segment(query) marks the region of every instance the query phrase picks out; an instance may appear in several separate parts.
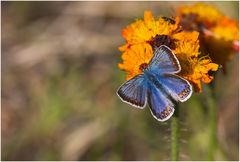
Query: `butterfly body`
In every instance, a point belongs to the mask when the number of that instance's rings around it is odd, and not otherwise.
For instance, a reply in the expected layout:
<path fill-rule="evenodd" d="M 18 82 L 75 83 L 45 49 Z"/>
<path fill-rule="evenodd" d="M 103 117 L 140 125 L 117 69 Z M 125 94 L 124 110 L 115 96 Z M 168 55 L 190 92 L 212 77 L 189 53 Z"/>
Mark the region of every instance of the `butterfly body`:
<path fill-rule="evenodd" d="M 180 65 L 176 57 L 171 50 L 167 46 L 163 45 L 157 48 L 152 59 L 149 64 L 140 66 L 142 73 L 129 80 L 125 83 L 118 89 L 117 93 L 121 100 L 135 107 L 143 109 L 148 102 L 149 107 L 154 118 L 160 121 L 164 121 L 170 118 L 174 112 L 174 103 L 179 101 L 182 102 L 186 101 L 192 94 L 192 88 L 190 84 L 184 79 L 176 75 L 181 69 Z"/>
<path fill-rule="evenodd" d="M 162 78 L 164 77 L 164 76 L 153 74 L 155 73 L 150 72 L 146 71 L 148 72 L 144 72 L 146 73 L 144 74 L 147 82 L 148 87 L 150 88 L 148 89 L 155 88 L 161 89 L 163 94 L 167 96 L 171 97 L 168 93 L 166 89 L 165 89 L 163 85 L 164 85 L 164 82 Z"/>

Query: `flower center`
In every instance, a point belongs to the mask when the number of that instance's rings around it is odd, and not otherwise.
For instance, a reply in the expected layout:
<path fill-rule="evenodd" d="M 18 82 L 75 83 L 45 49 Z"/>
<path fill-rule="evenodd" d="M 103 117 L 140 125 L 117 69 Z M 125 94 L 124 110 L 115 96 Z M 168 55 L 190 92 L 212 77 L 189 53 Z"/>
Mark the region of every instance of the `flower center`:
<path fill-rule="evenodd" d="M 145 71 L 145 70 L 148 66 L 148 64 L 146 63 L 142 63 L 139 67 L 139 68 L 142 72 Z"/>
<path fill-rule="evenodd" d="M 165 45 L 171 48 L 171 49 L 175 49 L 175 43 L 174 41 L 176 40 L 172 39 L 169 35 L 157 35 L 151 40 L 150 45 L 151 43 L 152 47 L 156 48 L 154 47 L 160 47 L 161 45 Z"/>

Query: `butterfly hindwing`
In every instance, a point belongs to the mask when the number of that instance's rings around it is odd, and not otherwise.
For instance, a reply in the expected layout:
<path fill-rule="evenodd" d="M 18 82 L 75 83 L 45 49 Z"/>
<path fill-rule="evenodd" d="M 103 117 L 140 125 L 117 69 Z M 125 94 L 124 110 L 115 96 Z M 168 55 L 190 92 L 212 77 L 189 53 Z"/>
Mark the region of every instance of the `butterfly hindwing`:
<path fill-rule="evenodd" d="M 149 88 L 147 94 L 147 98 L 148 104 L 152 114 L 156 120 L 157 119 L 159 121 L 165 121 L 171 117 L 173 115 L 174 111 L 173 104 L 168 98 L 168 96 L 161 91 L 162 90 L 158 88 L 153 85 L 149 85 Z"/>
<path fill-rule="evenodd" d="M 124 83 L 119 89 L 118 88 L 117 94 L 121 99 L 122 101 L 132 105 L 139 108 L 143 108 L 145 107 L 147 91 L 147 86 L 145 82 L 144 76 L 142 75 L 138 75 Z"/>
<path fill-rule="evenodd" d="M 180 65 L 178 60 L 170 48 L 164 45 L 159 46 L 161 47 L 156 48 L 156 49 L 152 58 L 149 64 L 150 71 L 151 70 L 156 70 L 160 73 L 178 73 L 181 69 Z"/>
<path fill-rule="evenodd" d="M 172 97 L 174 99 L 177 101 L 179 101 L 183 102 L 190 98 L 190 97 L 192 93 L 192 87 L 188 81 L 176 75 L 172 74 L 163 74 L 162 76 L 158 76 L 159 79 L 157 80 L 160 80 L 161 84 Z"/>

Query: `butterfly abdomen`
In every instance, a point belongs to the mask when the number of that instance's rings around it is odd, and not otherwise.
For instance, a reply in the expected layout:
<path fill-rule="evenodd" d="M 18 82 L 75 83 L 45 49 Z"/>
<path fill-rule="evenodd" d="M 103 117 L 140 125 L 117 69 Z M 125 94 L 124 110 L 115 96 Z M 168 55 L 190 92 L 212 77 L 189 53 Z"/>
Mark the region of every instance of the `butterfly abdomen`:
<path fill-rule="evenodd" d="M 151 74 L 151 72 L 146 71 L 145 74 L 146 75 L 149 82 L 152 83 L 153 83 L 153 86 L 154 84 L 157 88 L 161 88 L 161 84 L 159 84 L 159 82 L 156 78 L 154 74 Z"/>

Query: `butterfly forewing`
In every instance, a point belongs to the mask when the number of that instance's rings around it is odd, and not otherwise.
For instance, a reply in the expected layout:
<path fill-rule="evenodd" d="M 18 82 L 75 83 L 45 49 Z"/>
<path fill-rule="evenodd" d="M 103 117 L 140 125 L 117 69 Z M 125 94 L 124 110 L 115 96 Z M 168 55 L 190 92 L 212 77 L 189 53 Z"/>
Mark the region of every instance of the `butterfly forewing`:
<path fill-rule="evenodd" d="M 152 58 L 149 64 L 149 69 L 152 71 L 156 70 L 157 72 L 162 73 L 176 73 L 180 72 L 181 68 L 179 62 L 174 54 L 169 47 L 168 47 L 164 45 L 159 46 L 161 47 L 156 48 L 156 49 Z"/>
<path fill-rule="evenodd" d="M 137 76 L 131 79 L 126 82 L 118 89 L 117 93 L 119 97 L 120 97 L 122 101 L 132 105 L 139 108 L 144 108 L 145 106 L 146 101 L 147 87 L 145 80 L 143 75 L 137 75 Z"/>

